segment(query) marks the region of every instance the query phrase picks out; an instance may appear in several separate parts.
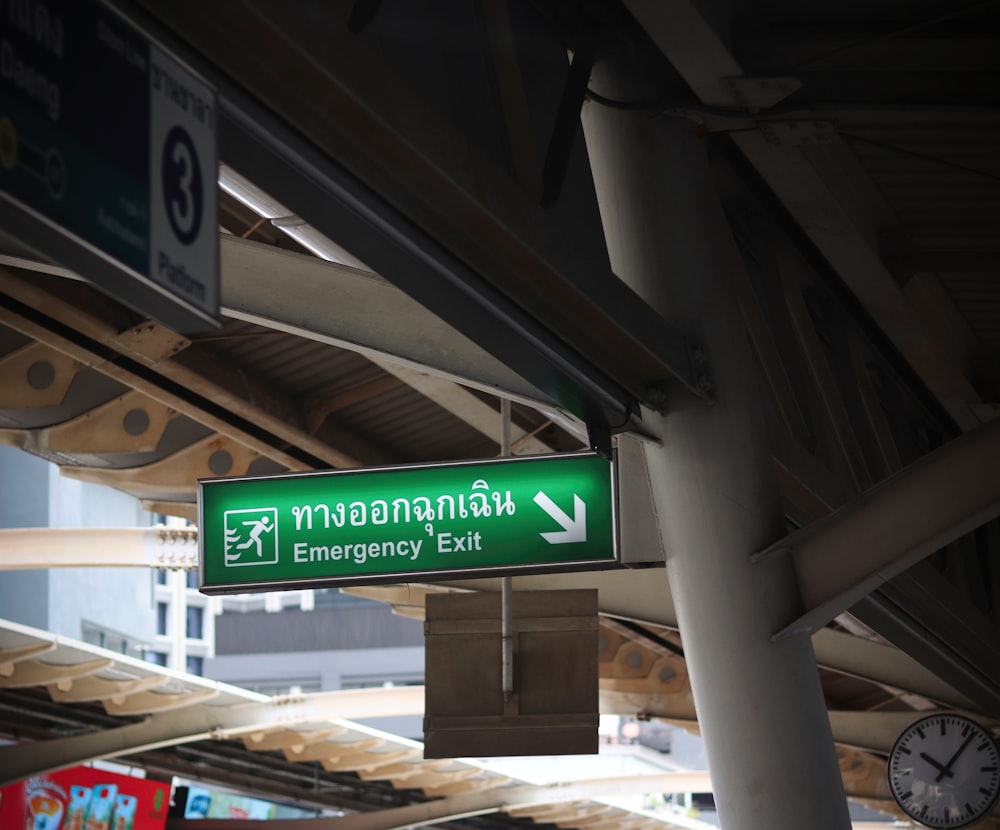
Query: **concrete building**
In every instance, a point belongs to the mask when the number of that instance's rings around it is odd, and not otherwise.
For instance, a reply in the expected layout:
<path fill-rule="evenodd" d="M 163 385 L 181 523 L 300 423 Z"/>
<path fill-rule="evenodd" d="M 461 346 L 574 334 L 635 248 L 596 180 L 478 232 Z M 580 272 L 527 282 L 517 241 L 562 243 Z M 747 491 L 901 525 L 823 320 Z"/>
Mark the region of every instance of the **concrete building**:
<path fill-rule="evenodd" d="M 205 660 L 213 655 L 214 617 L 210 600 L 197 591 L 197 572 L 136 567 L 70 567 L 45 569 L 0 571 L 0 617 L 132 656 L 179 671 L 202 675 Z M 0 447 L 0 528 L 121 528 L 150 527 L 167 520 L 143 510 L 136 498 L 102 485 L 62 477 L 56 464 L 9 447 Z M 87 550 L 81 540 L 80 561 L 87 561 Z"/>
<path fill-rule="evenodd" d="M 263 693 L 276 694 L 417 685 L 424 684 L 423 623 L 393 614 L 388 605 L 340 593 L 337 589 L 223 598 L 223 613 L 215 619 L 215 656 L 206 662 L 205 676 Z M 403 737 L 420 739 L 423 733 L 420 716 L 380 718 L 362 722 Z"/>

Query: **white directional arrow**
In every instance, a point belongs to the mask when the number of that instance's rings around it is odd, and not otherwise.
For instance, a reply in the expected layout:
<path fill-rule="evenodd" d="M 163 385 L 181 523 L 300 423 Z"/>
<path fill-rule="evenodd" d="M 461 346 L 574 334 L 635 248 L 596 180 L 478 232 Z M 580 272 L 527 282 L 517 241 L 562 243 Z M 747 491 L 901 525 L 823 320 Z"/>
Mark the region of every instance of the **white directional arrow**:
<path fill-rule="evenodd" d="M 551 544 L 559 544 L 586 541 L 586 505 L 578 495 L 574 494 L 574 514 L 571 519 L 545 492 L 539 491 L 533 499 L 545 512 L 561 526 L 564 530 L 540 533 L 543 538 Z"/>

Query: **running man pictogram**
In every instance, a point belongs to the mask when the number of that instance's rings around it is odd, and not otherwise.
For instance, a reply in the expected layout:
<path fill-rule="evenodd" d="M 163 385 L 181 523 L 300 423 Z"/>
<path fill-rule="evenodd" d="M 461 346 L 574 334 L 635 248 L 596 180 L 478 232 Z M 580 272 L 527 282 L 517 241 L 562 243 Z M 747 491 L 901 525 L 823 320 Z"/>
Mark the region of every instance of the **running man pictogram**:
<path fill-rule="evenodd" d="M 262 542 L 260 538 L 261 534 L 271 529 L 271 521 L 269 516 L 265 515 L 262 519 L 245 521 L 241 524 L 252 528 L 246 541 L 236 546 L 236 550 L 243 550 L 256 545 L 256 553 L 258 557 L 262 557 Z"/>
<path fill-rule="evenodd" d="M 227 566 L 265 564 L 277 563 L 277 517 L 275 508 L 256 508 L 242 510 L 226 511 L 224 515 L 225 529 L 225 562 Z"/>

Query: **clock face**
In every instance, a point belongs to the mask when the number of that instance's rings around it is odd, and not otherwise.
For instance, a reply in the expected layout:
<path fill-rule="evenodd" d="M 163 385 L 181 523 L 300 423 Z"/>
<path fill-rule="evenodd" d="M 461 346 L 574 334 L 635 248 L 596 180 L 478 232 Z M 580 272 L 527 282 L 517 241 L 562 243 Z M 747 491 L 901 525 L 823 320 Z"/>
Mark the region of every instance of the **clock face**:
<path fill-rule="evenodd" d="M 1000 790 L 1000 752 L 990 733 L 974 721 L 958 715 L 942 714 L 929 716 L 914 723 L 902 733 L 891 750 L 888 763 L 888 781 L 893 796 L 901 808 L 914 820 L 933 828 L 953 828 L 966 826 L 984 816 L 993 805 Z"/>

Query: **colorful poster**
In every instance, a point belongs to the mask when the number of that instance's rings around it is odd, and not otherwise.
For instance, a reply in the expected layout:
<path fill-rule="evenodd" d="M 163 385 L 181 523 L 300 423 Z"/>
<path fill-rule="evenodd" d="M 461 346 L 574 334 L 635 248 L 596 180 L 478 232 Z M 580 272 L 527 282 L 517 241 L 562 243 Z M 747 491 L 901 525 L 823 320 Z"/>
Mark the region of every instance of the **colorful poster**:
<path fill-rule="evenodd" d="M 170 784 L 121 775 L 88 767 L 75 767 L 38 776 L 0 788 L 0 830 L 164 830 L 169 806 Z"/>
<path fill-rule="evenodd" d="M 244 819 L 263 820 L 275 818 L 275 805 L 259 799 L 195 787 L 190 787 L 188 793 L 184 817 L 190 819 Z"/>

